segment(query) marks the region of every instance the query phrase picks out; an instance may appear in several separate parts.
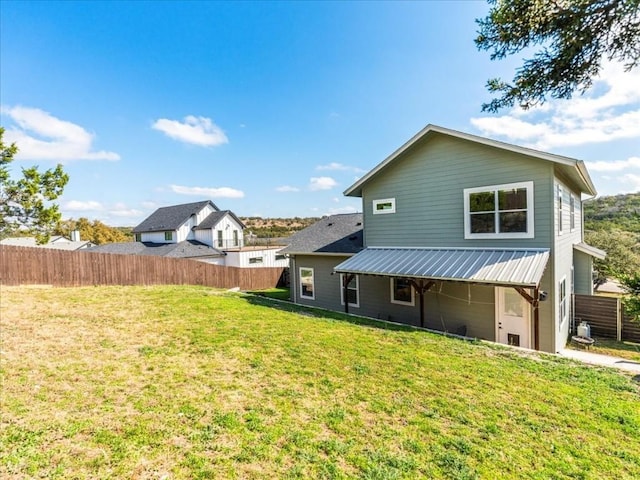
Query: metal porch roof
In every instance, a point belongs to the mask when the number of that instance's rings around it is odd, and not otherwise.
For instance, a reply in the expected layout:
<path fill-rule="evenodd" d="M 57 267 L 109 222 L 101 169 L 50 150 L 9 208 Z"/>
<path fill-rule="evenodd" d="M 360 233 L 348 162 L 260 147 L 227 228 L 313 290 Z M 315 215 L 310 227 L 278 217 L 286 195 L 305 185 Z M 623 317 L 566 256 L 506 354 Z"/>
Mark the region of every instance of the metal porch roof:
<path fill-rule="evenodd" d="M 514 286 L 535 287 L 539 285 L 549 258 L 549 249 L 434 248 L 369 247 L 333 268 L 335 272 L 410 278 L 418 278 Z"/>

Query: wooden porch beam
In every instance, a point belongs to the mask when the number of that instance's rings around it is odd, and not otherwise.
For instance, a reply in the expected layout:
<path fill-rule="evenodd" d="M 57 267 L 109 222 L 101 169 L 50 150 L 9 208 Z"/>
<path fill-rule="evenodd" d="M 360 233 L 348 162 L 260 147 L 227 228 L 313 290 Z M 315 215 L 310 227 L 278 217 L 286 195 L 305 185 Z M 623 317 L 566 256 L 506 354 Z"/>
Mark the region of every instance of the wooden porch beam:
<path fill-rule="evenodd" d="M 419 294 L 420 308 L 420 324 L 421 328 L 424 328 L 424 319 L 425 315 L 424 308 L 424 293 L 430 289 L 434 284 L 435 286 L 435 281 L 430 280 L 426 282 L 422 279 L 417 281 L 413 279 L 409 279 L 409 282 L 412 286 Z"/>
<path fill-rule="evenodd" d="M 349 312 L 349 307 L 348 290 L 348 286 L 355 276 L 355 274 L 350 273 L 352 274 L 343 274 L 343 296 L 344 300 L 345 312 L 347 315 Z"/>
<path fill-rule="evenodd" d="M 539 294 L 539 288 L 535 287 L 533 290 L 533 296 L 529 295 L 523 288 L 517 286 L 513 288 L 533 307 L 534 333 L 534 349 L 539 350 Z"/>

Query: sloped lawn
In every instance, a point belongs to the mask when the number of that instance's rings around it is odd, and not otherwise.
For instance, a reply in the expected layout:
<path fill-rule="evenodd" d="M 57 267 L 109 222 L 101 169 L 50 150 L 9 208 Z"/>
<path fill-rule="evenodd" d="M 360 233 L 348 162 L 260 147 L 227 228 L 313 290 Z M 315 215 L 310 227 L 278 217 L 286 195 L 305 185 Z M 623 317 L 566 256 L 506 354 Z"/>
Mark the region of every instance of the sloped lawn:
<path fill-rule="evenodd" d="M 386 329 L 323 317 L 322 312 L 298 311 L 291 305 L 276 306 L 269 300 L 194 287 L 0 288 L 2 404 L 0 448 L 0 478 L 355 478 L 378 479 L 407 478 L 535 478 L 640 479 L 640 384 L 622 373 L 589 367 L 548 356 L 522 355 L 509 350 L 410 330 Z"/>

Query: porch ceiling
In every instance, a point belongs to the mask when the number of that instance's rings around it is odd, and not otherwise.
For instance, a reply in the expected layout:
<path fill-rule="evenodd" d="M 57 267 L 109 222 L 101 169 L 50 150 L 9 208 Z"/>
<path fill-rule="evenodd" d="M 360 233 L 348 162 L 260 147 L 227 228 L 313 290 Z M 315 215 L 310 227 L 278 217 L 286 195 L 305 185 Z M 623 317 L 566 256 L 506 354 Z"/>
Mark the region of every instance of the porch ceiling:
<path fill-rule="evenodd" d="M 352 273 L 356 274 L 452 281 L 535 288 L 539 285 L 549 258 L 549 249 L 436 248 L 369 247 L 333 268 L 336 273 Z"/>

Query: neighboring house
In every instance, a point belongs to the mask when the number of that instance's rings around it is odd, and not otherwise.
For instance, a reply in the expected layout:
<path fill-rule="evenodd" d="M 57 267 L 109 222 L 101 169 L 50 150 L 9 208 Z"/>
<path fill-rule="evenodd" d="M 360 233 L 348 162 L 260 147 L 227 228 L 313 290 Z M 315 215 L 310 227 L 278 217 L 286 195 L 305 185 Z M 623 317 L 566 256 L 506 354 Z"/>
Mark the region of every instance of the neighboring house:
<path fill-rule="evenodd" d="M 193 240 L 186 240 L 176 243 L 129 242 L 111 243 L 97 246 L 90 249 L 90 252 L 132 255 L 146 255 L 191 259 L 214 264 L 225 265 L 225 254 L 221 251 Z"/>
<path fill-rule="evenodd" d="M 37 244 L 36 237 L 10 237 L 0 241 L 0 245 L 5 245 L 43 248 L 72 251 L 91 248 L 94 244 L 89 241 L 81 241 L 80 239 L 79 232 L 75 231 L 72 234 L 72 240 L 63 236 L 54 236 L 49 239 L 48 243 L 44 244 Z"/>
<path fill-rule="evenodd" d="M 194 240 L 206 245 L 220 249 L 242 247 L 244 224 L 229 210 L 222 211 L 211 201 L 200 202 L 163 207 L 158 209 L 140 224 L 133 229 L 136 242 L 169 243 L 178 243 L 188 240 Z"/>
<path fill-rule="evenodd" d="M 592 257 L 604 258 L 605 253 L 583 243 L 582 196 L 595 196 L 596 190 L 582 161 L 525 148 L 436 126 L 429 125 L 345 191 L 345 195 L 362 198 L 363 214 L 330 216 L 291 237 L 290 245 L 280 252 L 290 254 L 291 298 L 297 303 L 347 311 L 371 317 L 464 334 L 493 341 L 554 352 L 565 346 L 570 330 L 573 293 L 592 294 Z"/>
<path fill-rule="evenodd" d="M 243 233 L 245 226 L 235 214 L 228 210 L 221 211 L 211 200 L 159 208 L 132 230 L 136 241 L 130 242 L 107 244 L 93 248 L 92 251 L 119 254 L 152 255 L 180 258 L 188 258 L 214 264 L 241 267 L 288 267 L 288 259 L 276 252 L 282 247 L 272 248 L 245 247 Z"/>

